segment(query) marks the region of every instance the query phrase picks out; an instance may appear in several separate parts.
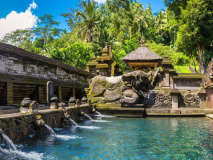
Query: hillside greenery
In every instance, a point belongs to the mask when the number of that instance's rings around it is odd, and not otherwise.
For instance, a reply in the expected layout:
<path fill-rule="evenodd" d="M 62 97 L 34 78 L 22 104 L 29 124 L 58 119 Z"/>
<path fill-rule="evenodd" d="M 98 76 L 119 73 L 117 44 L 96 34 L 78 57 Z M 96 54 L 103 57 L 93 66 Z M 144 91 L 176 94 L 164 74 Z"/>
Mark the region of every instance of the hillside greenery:
<path fill-rule="evenodd" d="M 143 34 L 146 40 L 146 45 L 154 52 L 163 57 L 166 51 L 175 68 L 183 68 L 184 72 L 189 65 L 194 66 L 194 70 L 200 73 L 204 73 L 207 66 L 213 55 L 211 43 L 213 39 L 213 4 L 212 0 L 186 0 L 182 1 L 174 0 L 164 0 L 167 9 L 154 13 L 152 12 L 151 3 L 146 6 L 134 0 L 107 0 L 105 4 L 98 5 L 94 0 L 79 0 L 79 6 L 76 8 L 72 8 L 66 13 L 60 13 L 65 18 L 70 31 L 58 28 L 59 22 L 55 21 L 52 15 L 44 14 L 39 20 L 36 28 L 31 29 L 19 30 L 14 31 L 5 35 L 1 41 L 2 42 L 8 43 L 27 50 L 36 53 L 55 59 L 79 68 L 85 69 L 87 64 L 91 59 L 93 55 L 100 56 L 102 48 L 104 47 L 105 42 L 112 46 L 113 53 L 116 60 L 124 72 L 132 70 L 124 64 L 121 59 L 126 55 L 140 46 L 142 35 Z"/>

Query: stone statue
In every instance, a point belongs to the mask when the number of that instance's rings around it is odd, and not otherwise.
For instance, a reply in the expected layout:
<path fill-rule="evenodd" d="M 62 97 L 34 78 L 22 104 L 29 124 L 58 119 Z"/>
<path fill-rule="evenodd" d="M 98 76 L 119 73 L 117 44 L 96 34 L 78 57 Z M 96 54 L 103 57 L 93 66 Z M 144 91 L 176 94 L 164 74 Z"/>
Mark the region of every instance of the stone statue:
<path fill-rule="evenodd" d="M 156 72 L 152 71 L 146 73 L 140 70 L 131 72 L 123 75 L 124 76 L 113 77 L 97 76 L 90 80 L 89 89 L 87 89 L 88 94 L 87 95 L 89 101 L 90 99 L 92 103 L 111 103 L 132 104 L 136 104 L 140 102 L 143 98 L 144 97 L 143 92 L 147 92 L 154 87 L 153 86 L 153 85 L 157 76 L 158 76 L 159 68 Z"/>

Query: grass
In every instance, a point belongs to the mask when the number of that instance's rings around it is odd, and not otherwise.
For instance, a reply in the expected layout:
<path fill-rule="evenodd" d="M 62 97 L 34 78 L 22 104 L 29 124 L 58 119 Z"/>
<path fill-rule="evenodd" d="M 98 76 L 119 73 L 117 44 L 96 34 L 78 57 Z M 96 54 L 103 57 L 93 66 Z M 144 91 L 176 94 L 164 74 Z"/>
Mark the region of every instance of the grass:
<path fill-rule="evenodd" d="M 179 73 L 191 73 L 190 69 L 189 71 L 189 66 L 174 66 L 174 67 L 177 71 Z M 196 66 L 197 71 L 199 68 L 199 66 Z M 192 65 L 192 67 L 193 67 L 193 66 Z"/>

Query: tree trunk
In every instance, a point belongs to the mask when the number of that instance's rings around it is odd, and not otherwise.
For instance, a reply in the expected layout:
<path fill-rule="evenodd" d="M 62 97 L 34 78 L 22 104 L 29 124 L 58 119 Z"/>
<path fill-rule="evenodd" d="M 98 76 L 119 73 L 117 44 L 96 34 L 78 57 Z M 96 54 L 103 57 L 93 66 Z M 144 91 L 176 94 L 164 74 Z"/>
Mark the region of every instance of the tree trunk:
<path fill-rule="evenodd" d="M 139 27 L 138 32 L 140 35 L 141 29 L 141 25 L 139 21 Z"/>
<path fill-rule="evenodd" d="M 205 58 L 204 57 L 205 51 L 204 47 L 199 44 L 198 45 L 198 54 L 199 54 L 197 58 L 197 59 L 199 66 L 199 73 L 202 74 L 206 73 L 206 72 Z"/>
<path fill-rule="evenodd" d="M 192 53 L 190 53 L 191 58 L 193 62 L 194 70 L 197 74 L 197 72 L 195 62 L 193 58 Z"/>
<path fill-rule="evenodd" d="M 93 29 L 94 28 L 90 27 L 90 33 L 89 38 L 89 42 L 93 42 L 94 40 L 94 34 Z"/>

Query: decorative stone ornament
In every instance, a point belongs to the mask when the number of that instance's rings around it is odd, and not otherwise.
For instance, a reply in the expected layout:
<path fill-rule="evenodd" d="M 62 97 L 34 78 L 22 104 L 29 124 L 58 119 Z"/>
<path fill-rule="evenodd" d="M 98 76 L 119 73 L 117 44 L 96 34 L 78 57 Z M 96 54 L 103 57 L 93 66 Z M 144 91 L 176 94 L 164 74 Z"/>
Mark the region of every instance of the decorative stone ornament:
<path fill-rule="evenodd" d="M 75 107 L 80 107 L 81 103 L 82 102 L 78 99 L 77 98 Z"/>
<path fill-rule="evenodd" d="M 3 131 L 0 127 L 0 134 L 4 133 L 3 132 Z"/>
<path fill-rule="evenodd" d="M 38 101 L 32 101 L 30 104 L 29 108 L 29 112 L 32 113 L 38 113 L 39 105 L 37 102 Z"/>
<path fill-rule="evenodd" d="M 35 122 L 37 126 L 42 127 L 45 123 L 41 118 L 40 114 L 39 116 L 38 114 L 36 117 L 36 122 Z"/>
<path fill-rule="evenodd" d="M 199 107 L 200 105 L 200 100 L 198 95 L 196 94 L 192 94 L 190 90 L 188 90 L 184 95 L 184 102 L 186 107 Z"/>
<path fill-rule="evenodd" d="M 31 113 L 30 112 L 29 108 L 32 101 L 31 102 L 30 98 L 24 98 L 22 102 L 21 103 L 20 112 L 23 114 Z"/>
<path fill-rule="evenodd" d="M 87 104 L 87 97 L 85 95 L 81 100 L 81 104 Z"/>
<path fill-rule="evenodd" d="M 66 104 L 62 102 L 58 104 L 59 109 L 64 109 L 66 105 Z"/>
<path fill-rule="evenodd" d="M 55 95 L 53 95 L 50 99 L 50 109 L 58 109 L 58 97 Z"/>
<path fill-rule="evenodd" d="M 75 106 L 76 102 L 76 98 L 75 97 L 71 97 L 69 100 L 69 107 Z"/>

